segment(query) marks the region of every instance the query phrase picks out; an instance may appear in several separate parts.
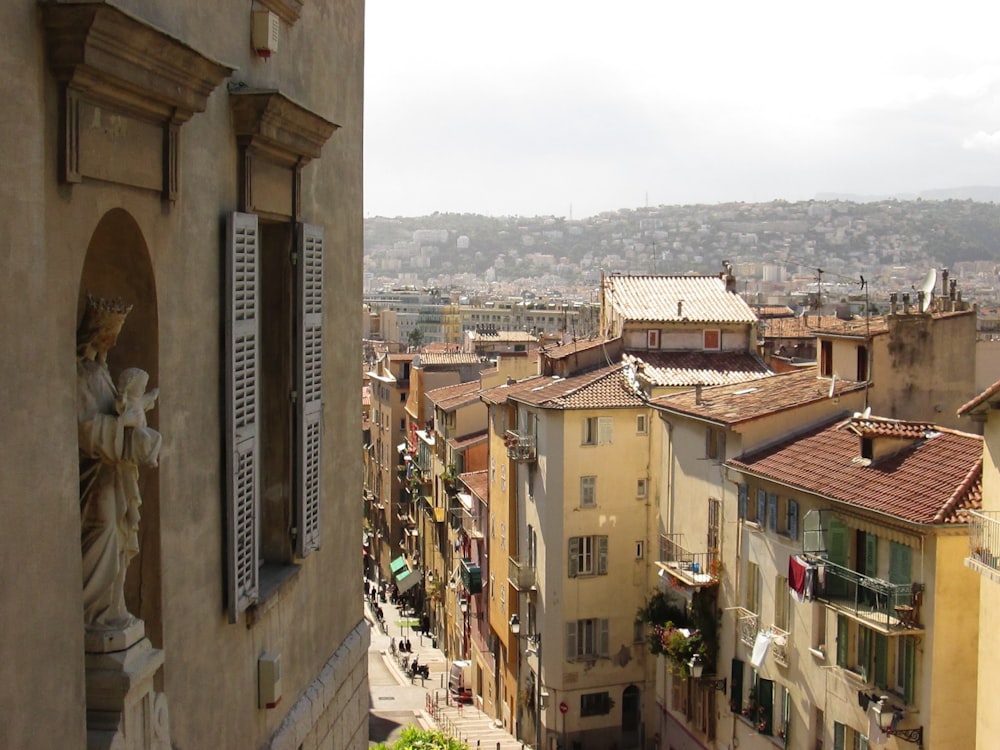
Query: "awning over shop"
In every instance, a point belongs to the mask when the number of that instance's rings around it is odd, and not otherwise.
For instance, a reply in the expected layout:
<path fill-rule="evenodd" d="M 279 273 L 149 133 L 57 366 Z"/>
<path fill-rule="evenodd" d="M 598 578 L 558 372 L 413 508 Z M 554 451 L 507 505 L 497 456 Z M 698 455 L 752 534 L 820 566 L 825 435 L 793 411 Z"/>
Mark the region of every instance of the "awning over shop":
<path fill-rule="evenodd" d="M 394 577 L 398 576 L 402 572 L 408 570 L 408 568 L 405 556 L 400 556 L 390 562 L 390 568 L 391 572 Z"/>
<path fill-rule="evenodd" d="M 407 570 L 396 578 L 396 584 L 398 593 L 402 594 L 415 586 L 419 581 L 422 575 L 416 570 Z"/>

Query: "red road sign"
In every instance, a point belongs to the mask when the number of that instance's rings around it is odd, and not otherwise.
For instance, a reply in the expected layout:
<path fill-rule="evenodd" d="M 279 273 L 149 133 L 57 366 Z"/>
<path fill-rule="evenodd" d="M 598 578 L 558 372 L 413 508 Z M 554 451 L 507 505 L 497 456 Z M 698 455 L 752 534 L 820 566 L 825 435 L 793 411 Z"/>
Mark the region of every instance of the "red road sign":
<path fill-rule="evenodd" d="M 564 702 L 560 702 L 559 707 L 560 712 L 564 714 L 568 712 L 568 705 Z"/>

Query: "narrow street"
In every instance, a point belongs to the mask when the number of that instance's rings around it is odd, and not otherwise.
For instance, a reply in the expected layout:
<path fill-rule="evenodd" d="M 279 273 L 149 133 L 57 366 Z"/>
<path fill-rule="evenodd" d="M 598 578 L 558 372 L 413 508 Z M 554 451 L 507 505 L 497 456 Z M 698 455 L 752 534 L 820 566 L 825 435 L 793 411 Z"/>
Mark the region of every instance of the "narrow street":
<path fill-rule="evenodd" d="M 364 603 L 366 620 L 371 628 L 371 638 L 368 657 L 370 704 L 369 731 L 369 746 L 397 741 L 404 727 L 413 724 L 426 728 L 438 728 L 463 741 L 475 750 L 524 750 L 528 747 L 494 724 L 493 720 L 472 705 L 450 706 L 446 703 L 448 662 L 442 651 L 433 647 L 431 640 L 402 625 L 405 620 L 397 608 L 389 603 L 380 604 L 385 617 L 386 633 L 378 625 L 367 598 Z M 429 666 L 430 679 L 412 681 L 404 672 L 397 657 L 390 655 L 390 644 L 410 637 L 412 653 L 407 656 Z"/>

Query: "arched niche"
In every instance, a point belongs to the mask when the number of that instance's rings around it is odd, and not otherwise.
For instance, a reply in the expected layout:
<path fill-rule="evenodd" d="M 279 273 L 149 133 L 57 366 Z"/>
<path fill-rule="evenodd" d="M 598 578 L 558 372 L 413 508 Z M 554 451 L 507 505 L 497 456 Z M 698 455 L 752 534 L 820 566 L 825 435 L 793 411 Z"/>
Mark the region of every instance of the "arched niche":
<path fill-rule="evenodd" d="M 147 244 L 140 228 L 131 215 L 123 209 L 112 209 L 101 218 L 89 241 L 80 281 L 77 304 L 77 323 L 81 320 L 88 295 L 121 300 L 132 307 L 115 346 L 107 356 L 111 378 L 116 382 L 120 371 L 128 367 L 140 367 L 149 373 L 149 387 L 159 387 L 158 309 L 154 273 Z M 129 567 L 125 587 L 125 597 L 129 611 L 145 621 L 147 635 L 155 647 L 162 647 L 162 611 L 159 472 L 158 468 L 142 467 L 139 478 L 142 501 L 139 534 L 140 551 Z M 170 399 L 169 393 L 147 414 L 148 426 L 159 430 L 159 412 Z"/>

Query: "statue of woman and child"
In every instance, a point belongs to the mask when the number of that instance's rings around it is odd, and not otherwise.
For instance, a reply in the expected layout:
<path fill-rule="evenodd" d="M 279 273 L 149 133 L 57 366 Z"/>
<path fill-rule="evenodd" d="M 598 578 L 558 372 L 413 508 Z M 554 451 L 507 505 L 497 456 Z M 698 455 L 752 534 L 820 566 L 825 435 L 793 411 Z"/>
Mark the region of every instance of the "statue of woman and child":
<path fill-rule="evenodd" d="M 79 439 L 84 621 L 88 632 L 123 631 L 140 622 L 126 607 L 124 593 L 125 577 L 129 564 L 139 551 L 140 466 L 156 467 L 162 442 L 161 434 L 147 425 L 146 413 L 154 407 L 159 389 L 147 390 L 149 374 L 138 368 L 126 368 L 119 374 L 117 384 L 113 381 L 107 362 L 108 353 L 116 345 L 120 331 L 131 308 L 120 301 L 89 297 L 77 334 L 78 435 Z"/>

